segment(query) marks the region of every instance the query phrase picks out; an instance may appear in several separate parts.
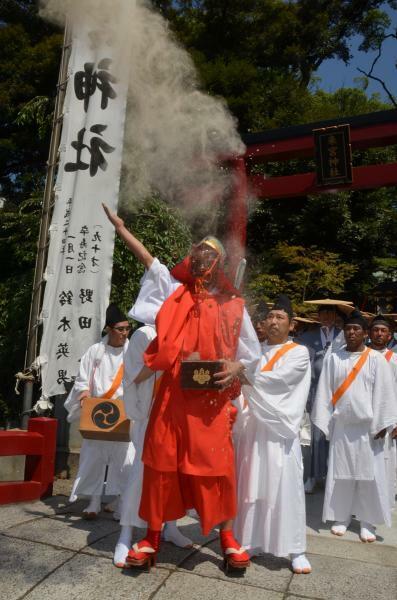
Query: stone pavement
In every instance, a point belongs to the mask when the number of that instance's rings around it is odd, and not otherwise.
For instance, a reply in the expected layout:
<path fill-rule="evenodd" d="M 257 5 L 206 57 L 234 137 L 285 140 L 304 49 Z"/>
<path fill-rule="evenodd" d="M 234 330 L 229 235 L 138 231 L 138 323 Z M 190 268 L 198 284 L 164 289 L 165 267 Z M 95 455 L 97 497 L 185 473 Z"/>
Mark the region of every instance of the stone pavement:
<path fill-rule="evenodd" d="M 85 503 L 68 504 L 67 496 L 59 494 L 43 502 L 0 506 L 0 600 L 48 600 L 98 600 L 118 599 L 157 600 L 232 600 L 243 596 L 250 600 L 344 599 L 397 600 L 397 509 L 394 516 L 395 521 L 393 529 L 379 528 L 377 543 L 365 545 L 359 541 L 357 525 L 343 539 L 335 538 L 321 522 L 322 493 L 307 496 L 308 528 L 308 555 L 313 567 L 313 574 L 294 576 L 289 569 L 289 561 L 266 555 L 256 559 L 243 577 L 236 575 L 226 576 L 221 569 L 222 561 L 216 534 L 203 539 L 196 521 L 187 517 L 180 522 L 182 531 L 196 542 L 194 549 L 180 549 L 168 544 L 163 544 L 158 564 L 150 573 L 116 569 L 112 563 L 112 553 L 118 536 L 119 526 L 109 514 L 102 513 L 98 520 L 89 522 L 82 520 L 79 515 Z"/>

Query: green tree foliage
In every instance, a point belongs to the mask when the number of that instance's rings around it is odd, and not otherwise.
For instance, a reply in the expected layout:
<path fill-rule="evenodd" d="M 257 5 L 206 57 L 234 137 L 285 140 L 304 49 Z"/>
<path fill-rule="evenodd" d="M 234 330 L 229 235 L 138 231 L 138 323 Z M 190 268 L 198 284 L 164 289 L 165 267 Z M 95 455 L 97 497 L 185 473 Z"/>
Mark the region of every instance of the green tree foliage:
<path fill-rule="evenodd" d="M 33 1 L 12 1 L 2 0 L 0 17 L 4 24 L 0 28 L 0 186 L 1 194 L 17 205 L 36 191 L 41 190 L 45 173 L 44 167 L 48 155 L 49 131 L 44 136 L 42 120 L 17 118 L 26 105 L 38 97 L 44 97 L 49 105 L 46 111 L 51 112 L 55 95 L 62 40 L 62 35 L 37 17 L 37 3 Z"/>
<path fill-rule="evenodd" d="M 289 295 L 296 310 L 305 311 L 304 300 L 326 295 L 340 295 L 344 291 L 346 283 L 358 269 L 354 265 L 341 261 L 337 253 L 322 250 L 314 246 L 307 247 L 291 245 L 285 242 L 279 242 L 273 250 L 264 254 L 256 264 L 256 272 L 252 273 L 248 287 L 249 292 L 254 300 L 271 300 L 279 293 L 285 293 Z"/>
<path fill-rule="evenodd" d="M 41 207 L 41 194 L 29 198 L 21 202 L 19 207 L 8 205 L 0 213 L 0 254 L 3 258 L 0 280 L 0 423 L 4 423 L 7 418 L 15 419 L 18 415 L 20 407 L 20 397 L 14 394 L 15 381 L 14 374 L 23 370 L 26 341 L 26 333 L 29 316 L 30 301 L 32 292 L 33 272 L 36 253 Z"/>
<path fill-rule="evenodd" d="M 380 8 L 386 3 L 376 0 L 363 1 L 335 0 L 320 2 L 309 0 L 298 0 L 294 1 L 274 0 L 158 0 L 154 3 L 162 9 L 179 39 L 191 51 L 199 70 L 205 88 L 226 98 L 233 113 L 238 117 L 242 131 L 257 130 L 303 122 L 301 116 L 309 99 L 309 88 L 313 75 L 325 59 L 338 58 L 347 63 L 350 58 L 349 42 L 354 35 L 361 35 L 362 50 L 375 49 L 390 25 L 390 17 Z M 396 2 L 392 0 L 387 3 L 396 8 Z"/>

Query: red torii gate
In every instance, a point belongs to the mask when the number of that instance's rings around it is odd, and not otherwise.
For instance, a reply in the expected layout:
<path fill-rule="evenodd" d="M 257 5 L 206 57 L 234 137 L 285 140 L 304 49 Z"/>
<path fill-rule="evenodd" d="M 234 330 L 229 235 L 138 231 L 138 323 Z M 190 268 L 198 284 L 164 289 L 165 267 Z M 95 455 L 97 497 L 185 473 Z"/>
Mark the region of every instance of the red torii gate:
<path fill-rule="evenodd" d="M 229 162 L 235 174 L 235 189 L 229 204 L 228 231 L 228 248 L 232 257 L 232 268 L 243 254 L 242 250 L 245 246 L 248 215 L 247 197 L 249 193 L 259 198 L 274 199 L 303 197 L 309 195 L 324 193 L 334 190 L 348 190 L 371 189 L 387 186 L 397 186 L 397 162 L 391 163 L 353 167 L 353 182 L 349 184 L 325 186 L 316 184 L 316 172 L 297 174 L 288 176 L 268 177 L 258 174 L 251 174 L 252 167 L 259 163 L 285 161 L 298 158 L 315 158 L 315 151 L 313 130 L 345 124 L 349 124 L 352 151 L 393 145 L 397 143 L 397 108 L 357 116 L 341 118 L 245 135 L 243 139 L 247 148 L 244 155 Z"/>

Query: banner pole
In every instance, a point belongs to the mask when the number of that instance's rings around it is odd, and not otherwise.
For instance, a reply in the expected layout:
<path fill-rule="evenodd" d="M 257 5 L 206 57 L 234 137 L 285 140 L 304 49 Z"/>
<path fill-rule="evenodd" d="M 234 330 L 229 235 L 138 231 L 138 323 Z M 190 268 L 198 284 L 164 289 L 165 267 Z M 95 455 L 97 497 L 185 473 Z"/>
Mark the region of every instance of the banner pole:
<path fill-rule="evenodd" d="M 49 242 L 49 227 L 54 201 L 54 185 L 58 160 L 58 153 L 63 120 L 62 113 L 67 83 L 67 71 L 71 48 L 71 37 L 70 28 L 67 24 L 65 29 L 57 87 L 49 151 L 40 225 L 32 292 L 25 358 L 25 372 L 30 369 L 37 355 L 39 318 L 42 304 L 44 285 L 44 274 Z M 23 409 L 21 427 L 26 430 L 30 411 L 32 407 L 34 378 L 26 378 L 24 386 Z"/>

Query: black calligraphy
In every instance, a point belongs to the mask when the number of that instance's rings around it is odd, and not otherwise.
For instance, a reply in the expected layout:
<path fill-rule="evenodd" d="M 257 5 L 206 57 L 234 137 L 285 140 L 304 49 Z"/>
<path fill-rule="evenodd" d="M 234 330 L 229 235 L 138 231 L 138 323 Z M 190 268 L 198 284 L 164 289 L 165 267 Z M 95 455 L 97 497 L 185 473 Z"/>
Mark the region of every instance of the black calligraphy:
<path fill-rule="evenodd" d="M 85 316 L 81 316 L 80 318 L 79 316 L 78 322 L 80 329 L 87 329 L 91 328 L 92 318 L 87 317 Z"/>
<path fill-rule="evenodd" d="M 58 297 L 59 299 L 59 303 L 62 307 L 66 304 L 72 305 L 73 294 L 74 293 L 70 290 L 65 291 L 61 291 L 61 292 Z"/>
<path fill-rule="evenodd" d="M 76 162 L 67 162 L 65 165 L 65 171 L 70 172 L 74 172 L 80 170 L 87 170 L 89 167 L 90 176 L 92 177 L 96 175 L 99 167 L 104 171 L 106 171 L 108 164 L 103 153 L 113 153 L 116 148 L 109 145 L 102 137 L 103 132 L 107 129 L 107 125 L 96 124 L 91 127 L 89 131 L 97 135 L 90 138 L 88 146 L 84 141 L 84 137 L 87 129 L 84 127 L 80 129 L 77 135 L 77 140 L 71 142 L 71 146 L 76 150 Z M 82 161 L 82 154 L 85 149 L 90 155 L 90 159 L 89 163 Z"/>
<path fill-rule="evenodd" d="M 84 111 L 87 112 L 91 96 L 93 96 L 97 89 L 101 92 L 101 109 L 107 109 L 109 99 L 115 99 L 117 95 L 112 85 L 118 81 L 109 71 L 112 60 L 108 58 L 103 58 L 98 64 L 98 70 L 94 69 L 95 63 L 90 62 L 84 63 L 84 70 L 76 72 L 74 79 L 74 88 L 77 99 L 84 101 Z"/>
<path fill-rule="evenodd" d="M 81 301 L 82 304 L 85 304 L 87 302 L 93 303 L 93 290 L 91 289 L 80 289 L 80 292 L 79 297 Z"/>
<path fill-rule="evenodd" d="M 58 347 L 56 352 L 56 356 L 57 360 L 62 357 L 68 357 L 69 355 L 69 348 L 68 343 L 64 342 L 66 343 L 59 342 Z"/>

